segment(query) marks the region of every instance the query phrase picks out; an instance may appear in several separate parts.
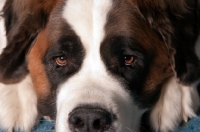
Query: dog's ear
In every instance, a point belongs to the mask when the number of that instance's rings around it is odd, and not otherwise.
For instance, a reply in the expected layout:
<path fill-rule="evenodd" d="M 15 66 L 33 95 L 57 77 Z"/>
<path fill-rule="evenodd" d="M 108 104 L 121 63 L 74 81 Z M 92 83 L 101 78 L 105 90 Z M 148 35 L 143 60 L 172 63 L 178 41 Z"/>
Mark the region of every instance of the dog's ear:
<path fill-rule="evenodd" d="M 169 56 L 171 61 L 172 68 L 175 69 L 175 63 L 174 56 L 176 51 L 175 47 L 171 41 L 172 41 L 173 31 L 173 29 L 170 18 L 169 17 L 169 12 L 168 12 L 170 8 L 168 5 L 168 0 L 137 0 L 137 4 L 140 11 L 144 17 L 150 25 L 152 29 L 156 31 L 162 38 L 166 44 L 167 47 L 169 52 Z M 172 4 L 171 6 L 176 6 Z M 185 8 L 181 9 L 182 10 Z M 173 1 L 172 2 L 173 4 Z M 177 14 L 178 16 L 178 13 Z"/>
<path fill-rule="evenodd" d="M 172 70 L 173 68 L 175 74 L 181 83 L 189 84 L 195 81 L 200 78 L 200 63 L 198 58 L 195 53 L 194 49 L 195 45 L 195 40 L 196 42 L 199 32 L 199 24 L 200 26 L 199 19 L 199 6 L 200 0 L 172 0 L 174 1 L 168 0 L 137 0 L 137 4 L 139 9 L 141 13 L 150 25 L 152 29 L 156 31 L 160 35 L 164 41 L 168 49 L 171 62 Z"/>
<path fill-rule="evenodd" d="M 37 35 L 46 25 L 48 21 L 49 16 L 53 8 L 56 4 L 56 0 L 42 0 L 44 1 L 38 0 L 7 0 L 3 9 L 3 16 L 5 20 L 6 33 L 7 37 L 7 45 L 0 56 L 0 82 L 7 84 L 17 83 L 21 80 L 27 75 L 28 71 L 26 61 L 26 55 L 30 48 L 32 43 Z"/>

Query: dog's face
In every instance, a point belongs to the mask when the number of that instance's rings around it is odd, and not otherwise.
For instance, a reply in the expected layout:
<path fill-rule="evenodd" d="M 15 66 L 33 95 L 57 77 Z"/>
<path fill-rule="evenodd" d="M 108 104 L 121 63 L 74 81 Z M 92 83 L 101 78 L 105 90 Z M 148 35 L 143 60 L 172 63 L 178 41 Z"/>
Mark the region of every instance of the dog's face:
<path fill-rule="evenodd" d="M 56 129 L 58 132 L 97 131 L 121 132 L 132 131 L 137 131 L 141 114 L 146 110 L 151 110 L 162 96 L 161 91 L 164 92 L 163 88 L 169 78 L 175 75 L 174 72 L 181 81 L 189 84 L 199 78 L 199 61 L 193 51 L 194 45 L 190 45 L 198 36 L 192 32 L 197 31 L 198 24 L 195 25 L 196 20 L 195 16 L 186 14 L 185 17 L 179 17 L 186 12 L 185 5 L 193 6 L 194 2 L 176 0 L 173 2 L 166 0 L 162 1 L 142 0 L 35 0 L 7 0 L 4 9 L 5 26 L 7 33 L 7 45 L 0 57 L 0 82 L 7 84 L 18 83 L 22 81 L 26 76 L 30 74 L 34 87 L 37 98 L 38 111 L 43 115 L 50 116 L 56 120 Z M 180 36 L 178 31 L 183 31 Z M 182 46 L 182 43 L 189 46 Z"/>
<path fill-rule="evenodd" d="M 56 6 L 51 15 L 46 28 L 40 32 L 29 52 L 27 59 L 28 64 L 28 68 L 34 84 L 38 98 L 38 107 L 40 112 L 45 115 L 50 115 L 56 118 L 56 131 L 83 131 L 87 130 L 114 131 L 123 131 L 136 130 L 138 120 L 142 112 L 140 108 L 147 108 L 153 106 L 159 97 L 160 91 L 164 81 L 172 74 L 167 48 L 161 37 L 153 31 L 148 23 L 141 14 L 134 4 L 128 1 L 118 1 L 114 2 L 110 0 L 94 1 L 87 1 L 69 0 L 60 3 Z"/>

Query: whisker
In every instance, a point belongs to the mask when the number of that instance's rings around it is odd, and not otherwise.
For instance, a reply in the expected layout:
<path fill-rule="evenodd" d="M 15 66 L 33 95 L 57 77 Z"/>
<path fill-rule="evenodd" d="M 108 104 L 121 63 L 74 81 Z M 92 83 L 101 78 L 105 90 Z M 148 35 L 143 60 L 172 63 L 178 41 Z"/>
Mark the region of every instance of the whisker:
<path fill-rule="evenodd" d="M 125 128 L 131 132 L 133 132 L 130 128 L 126 127 Z"/>

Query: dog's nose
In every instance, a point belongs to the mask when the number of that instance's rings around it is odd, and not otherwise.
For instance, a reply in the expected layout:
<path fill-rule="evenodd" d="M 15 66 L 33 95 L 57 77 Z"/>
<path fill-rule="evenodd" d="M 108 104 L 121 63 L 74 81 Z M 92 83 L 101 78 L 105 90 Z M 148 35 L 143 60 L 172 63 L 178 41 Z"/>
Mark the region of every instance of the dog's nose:
<path fill-rule="evenodd" d="M 81 107 L 73 110 L 69 115 L 69 120 L 68 120 L 70 128 L 73 131 L 77 131 L 86 132 L 91 131 L 89 132 L 98 131 L 104 131 L 109 130 L 110 127 L 113 121 L 112 115 L 106 110 L 99 108 L 93 108 Z"/>

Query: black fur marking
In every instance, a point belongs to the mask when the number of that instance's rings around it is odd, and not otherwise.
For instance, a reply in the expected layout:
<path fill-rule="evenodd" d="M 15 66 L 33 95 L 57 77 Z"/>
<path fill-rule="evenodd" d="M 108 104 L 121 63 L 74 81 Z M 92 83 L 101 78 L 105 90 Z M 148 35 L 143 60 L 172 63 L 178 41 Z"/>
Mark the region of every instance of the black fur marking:
<path fill-rule="evenodd" d="M 78 37 L 76 36 L 62 36 L 48 51 L 44 59 L 44 63 L 46 67 L 46 72 L 49 79 L 49 81 L 54 89 L 56 89 L 60 83 L 64 81 L 71 76 L 77 72 L 80 68 L 83 61 L 84 54 L 84 50 Z M 67 63 L 65 66 L 61 66 L 57 65 L 56 60 L 55 62 L 55 57 L 63 55 L 66 57 Z"/>
<path fill-rule="evenodd" d="M 140 126 L 140 132 L 154 132 L 151 126 L 150 119 L 150 111 L 146 111 L 142 116 Z"/>
<path fill-rule="evenodd" d="M 120 78 L 127 89 L 132 93 L 135 100 L 140 107 L 149 107 L 153 105 L 157 100 L 159 97 L 160 92 L 161 88 L 161 85 L 158 85 L 152 93 L 146 93 L 145 98 L 141 98 L 145 89 L 145 82 L 147 78 L 146 78 L 148 74 L 150 69 L 151 55 L 148 55 L 142 47 L 135 41 L 131 38 L 129 38 L 122 36 L 116 36 L 111 38 L 105 39 L 105 40 L 102 44 L 100 49 L 102 58 L 105 63 L 106 66 L 108 71 L 112 73 L 115 77 Z M 128 66 L 124 65 L 124 60 L 123 56 L 126 55 L 132 55 L 135 57 L 135 61 L 132 65 Z"/>

